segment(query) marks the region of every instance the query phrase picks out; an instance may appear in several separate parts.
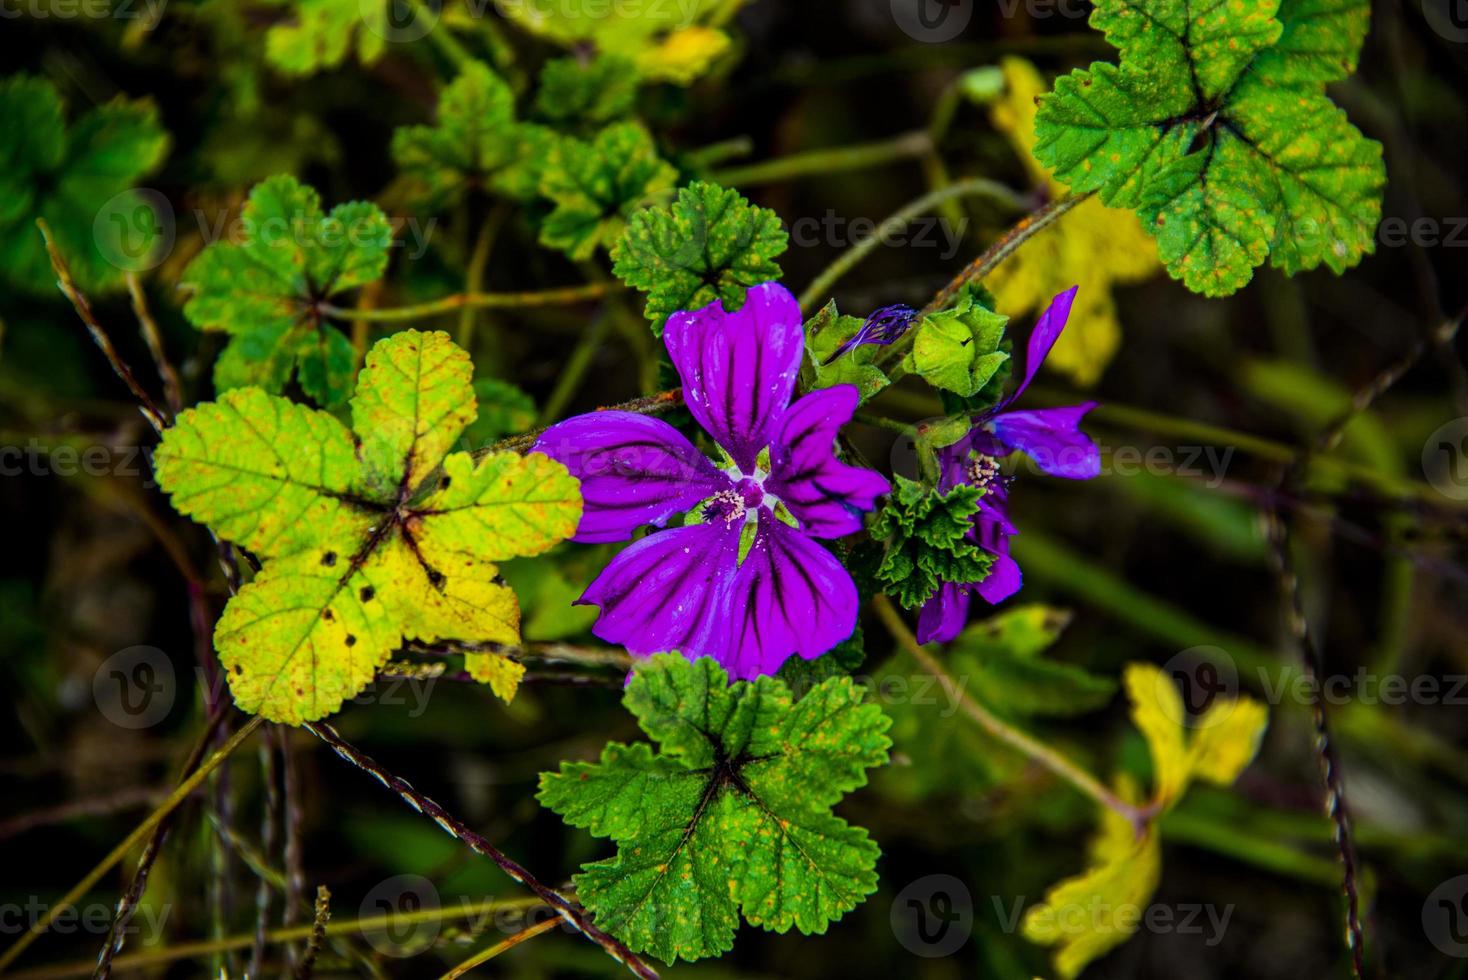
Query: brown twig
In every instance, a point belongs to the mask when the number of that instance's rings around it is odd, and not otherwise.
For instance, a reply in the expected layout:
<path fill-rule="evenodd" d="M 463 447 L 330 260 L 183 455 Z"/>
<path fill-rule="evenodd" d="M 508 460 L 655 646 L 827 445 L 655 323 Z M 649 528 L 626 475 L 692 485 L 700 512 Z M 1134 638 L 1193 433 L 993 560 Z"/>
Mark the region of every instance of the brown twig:
<path fill-rule="evenodd" d="M 0 823 L 0 840 L 4 840 L 32 829 L 63 823 L 79 817 L 105 815 L 156 802 L 167 792 L 154 787 L 132 787 L 107 796 L 74 801 L 20 815 Z"/>
<path fill-rule="evenodd" d="M 919 313 L 920 318 L 941 309 L 949 303 L 966 284 L 980 281 L 1031 237 L 1092 195 L 1088 192 L 1051 200 L 1022 219 L 1002 235 L 949 282 Z"/>
<path fill-rule="evenodd" d="M 657 975 L 621 942 L 595 926 L 581 909 L 558 892 L 544 885 L 524 868 L 431 799 L 344 740 L 332 726 L 323 722 L 313 722 L 303 726 L 328 744 L 345 761 L 371 775 L 417 811 L 429 817 L 444 830 L 476 852 L 490 859 L 513 880 L 528 888 L 567 923 L 602 948 L 605 952 L 644 980 L 657 980 Z"/>
<path fill-rule="evenodd" d="M 148 305 L 146 295 L 140 282 L 136 275 L 130 273 L 125 277 L 135 315 L 139 323 L 140 331 L 148 348 L 164 388 L 165 401 L 173 418 L 183 410 L 182 387 L 178 373 L 165 354 L 160 331 Z"/>
<path fill-rule="evenodd" d="M 620 403 L 601 407 L 596 411 L 622 411 L 650 415 L 657 415 L 682 405 L 683 393 L 680 387 Z M 475 452 L 474 457 L 479 458 L 492 453 L 506 451 L 522 452 L 528 449 L 547 428 L 539 428 L 529 432 L 503 439 Z"/>
<path fill-rule="evenodd" d="M 93 980 L 103 980 L 110 976 L 113 961 L 122 948 L 126 937 L 126 928 L 144 892 L 151 869 L 160 853 L 177 812 L 173 810 L 158 821 L 147 841 L 131 881 L 119 900 L 109 930 L 106 942 L 98 960 Z M 204 731 L 193 747 L 181 771 L 180 780 L 185 780 L 197 770 L 227 714 L 220 711 L 210 716 Z"/>
<path fill-rule="evenodd" d="M 1318 692 L 1317 679 L 1324 670 L 1323 659 L 1308 620 L 1290 542 L 1290 529 L 1283 516 L 1284 504 L 1306 472 L 1312 457 L 1330 452 L 1339 444 L 1351 420 L 1367 410 L 1419 361 L 1427 351 L 1451 344 L 1465 315 L 1442 322 L 1429 336 L 1414 343 L 1407 353 L 1354 393 L 1348 407 L 1323 428 L 1312 443 L 1281 468 L 1263 513 L 1267 527 L 1272 561 L 1290 632 L 1299 654 L 1308 692 Z M 1358 865 L 1339 754 L 1331 734 L 1330 723 L 1323 700 L 1317 694 L 1310 699 L 1315 742 L 1325 794 L 1323 805 L 1331 824 L 1342 871 L 1342 889 L 1346 904 L 1346 939 L 1355 978 L 1366 977 L 1364 937 L 1359 908 Z"/>
<path fill-rule="evenodd" d="M 315 962 L 325 941 L 327 924 L 330 918 L 330 893 L 326 886 L 318 886 L 314 910 L 312 930 L 304 953 L 294 973 L 296 980 L 310 980 L 314 971 Z"/>
<path fill-rule="evenodd" d="M 166 426 L 165 415 L 138 381 L 130 366 L 122 360 L 110 338 L 99 322 L 88 300 L 77 288 L 67 264 L 53 240 L 49 226 L 44 219 L 37 219 L 36 223 L 43 237 L 53 269 L 58 277 L 58 287 L 70 302 L 117 375 L 128 387 L 140 404 L 142 413 L 157 433 L 161 433 Z"/>

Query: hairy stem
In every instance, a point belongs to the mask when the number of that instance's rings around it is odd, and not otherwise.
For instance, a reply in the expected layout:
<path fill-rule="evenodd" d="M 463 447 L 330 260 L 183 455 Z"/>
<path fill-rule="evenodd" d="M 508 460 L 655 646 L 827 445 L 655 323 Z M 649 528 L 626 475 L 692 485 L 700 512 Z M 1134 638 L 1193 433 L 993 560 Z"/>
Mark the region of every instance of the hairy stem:
<path fill-rule="evenodd" d="M 961 705 L 965 713 L 989 735 L 1046 768 L 1103 806 L 1124 817 L 1139 834 L 1154 814 L 1144 808 L 1135 807 L 1118 797 L 1091 775 L 1061 755 L 1027 734 L 1009 725 L 970 698 L 937 661 L 916 639 L 888 598 L 879 594 L 873 600 L 874 609 L 899 646 L 936 679 L 950 698 Z"/>
<path fill-rule="evenodd" d="M 644 980 L 657 980 L 658 975 L 618 940 L 596 927 L 583 910 L 559 893 L 544 885 L 524 868 L 431 799 L 345 741 L 333 727 L 323 722 L 313 722 L 303 726 L 328 744 L 345 761 L 371 775 L 413 808 L 431 819 L 446 832 L 476 852 L 488 858 L 513 880 L 529 889 L 545 904 L 557 912 L 561 919 L 602 948 L 607 954 Z"/>
<path fill-rule="evenodd" d="M 567 305 L 598 299 L 612 292 L 625 288 L 617 281 L 535 291 L 500 293 L 468 293 L 456 294 L 423 304 L 367 310 L 351 310 L 328 304 L 321 304 L 318 308 L 323 315 L 342 320 L 352 319 L 375 322 L 400 322 L 431 317 L 463 310 L 467 308 L 486 309 L 525 308 L 556 305 Z"/>
<path fill-rule="evenodd" d="M 912 220 L 949 201 L 964 197 L 983 196 L 1017 208 L 1021 206 L 1021 197 L 1007 186 L 984 178 L 966 178 L 929 192 L 906 205 L 881 222 L 872 234 L 851 246 L 815 278 L 799 298 L 801 309 L 808 313 L 814 305 L 827 296 L 835 283 L 881 244 L 902 230 Z"/>

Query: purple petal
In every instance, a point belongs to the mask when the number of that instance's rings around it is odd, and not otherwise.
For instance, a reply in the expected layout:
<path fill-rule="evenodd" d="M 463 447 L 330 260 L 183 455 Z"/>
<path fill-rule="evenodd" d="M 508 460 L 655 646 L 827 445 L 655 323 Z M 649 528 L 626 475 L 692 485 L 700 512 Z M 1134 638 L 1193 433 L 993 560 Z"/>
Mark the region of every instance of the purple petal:
<path fill-rule="evenodd" d="M 749 289 L 743 307 L 731 314 L 717 301 L 697 311 L 674 313 L 666 323 L 663 340 L 682 380 L 685 403 L 699 424 L 723 447 L 746 474 L 753 474 L 756 457 L 769 443 L 778 419 L 793 395 L 803 351 L 802 321 L 797 301 L 784 287 L 772 282 Z"/>
<path fill-rule="evenodd" d="M 691 659 L 701 656 L 720 657 L 727 647 L 728 591 L 736 572 L 741 524 L 718 521 L 655 532 L 620 552 L 576 602 L 600 606 L 601 614 L 591 631 L 609 643 L 621 645 L 637 655 L 678 650 Z"/>
<path fill-rule="evenodd" d="M 1007 539 L 1003 546 L 1003 552 L 996 554 L 988 575 L 973 587 L 989 604 L 996 604 L 1017 592 L 1022 587 L 1022 575 L 1019 566 L 1008 553 Z"/>
<path fill-rule="evenodd" d="M 574 540 L 587 543 L 626 540 L 638 526 L 658 523 L 731 485 L 727 476 L 721 472 L 679 432 L 664 421 L 629 412 L 603 411 L 578 416 L 553 426 L 540 436 L 533 448 L 563 463 L 580 480 L 585 509 Z"/>
<path fill-rule="evenodd" d="M 775 673 L 792 653 L 809 660 L 819 656 L 850 636 L 855 629 L 859 598 L 850 574 L 829 551 L 762 508 L 757 537 L 739 569 L 730 594 L 729 619 L 721 626 L 729 638 L 727 651 L 719 658 L 733 679 L 746 679 Z"/>
<path fill-rule="evenodd" d="M 771 474 L 765 485 L 800 522 L 802 531 L 817 538 L 836 538 L 859 531 L 862 527 L 861 512 L 874 510 L 877 498 L 891 491 L 889 482 L 876 472 L 842 463 L 834 453 L 836 433 L 851 417 L 861 399 L 856 386 L 840 385 L 807 394 L 791 405 L 782 417 L 771 451 Z"/>
<path fill-rule="evenodd" d="M 1088 479 L 1098 476 L 1100 471 L 1100 456 L 1098 448 L 1091 439 L 1078 429 L 1083 416 L 1095 406 L 1095 401 L 1078 405 L 1026 411 L 1003 412 L 991 418 L 987 424 L 997 439 L 1005 445 L 1028 455 L 1042 471 L 1053 476 L 1075 479 Z"/>
<path fill-rule="evenodd" d="M 999 407 L 1013 403 L 1028 386 L 1065 327 L 1078 287 L 1074 286 L 1055 296 L 1036 324 L 1028 340 L 1024 372 L 1018 385 L 1003 401 Z"/>
<path fill-rule="evenodd" d="M 938 592 L 923 605 L 919 615 L 917 637 L 919 643 L 945 643 L 954 639 L 962 630 L 968 618 L 970 599 L 968 586 L 952 583 L 943 583 Z"/>

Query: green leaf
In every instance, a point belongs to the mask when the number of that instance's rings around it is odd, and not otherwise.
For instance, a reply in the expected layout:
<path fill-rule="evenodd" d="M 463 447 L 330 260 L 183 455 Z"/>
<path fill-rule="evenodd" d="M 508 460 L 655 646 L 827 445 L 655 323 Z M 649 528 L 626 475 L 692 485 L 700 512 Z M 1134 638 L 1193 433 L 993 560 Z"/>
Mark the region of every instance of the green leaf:
<path fill-rule="evenodd" d="M 677 175 L 675 168 L 659 159 L 651 136 L 640 124 L 629 122 L 606 127 L 589 144 L 567 136 L 555 143 L 540 181 L 541 194 L 556 204 L 541 226 L 540 243 L 563 251 L 576 260 L 589 259 L 598 245 L 610 248 L 622 236 L 628 218 L 651 196 L 672 187 Z"/>
<path fill-rule="evenodd" d="M 439 96 L 436 125 L 419 125 L 397 128 L 392 136 L 392 156 L 399 170 L 413 183 L 425 206 L 438 211 L 457 208 L 471 188 L 480 187 L 520 201 L 534 198 L 544 160 L 555 135 L 542 127 L 516 122 L 513 90 L 491 68 L 480 62 L 469 62 Z"/>
<path fill-rule="evenodd" d="M 218 401 L 186 410 L 166 433 L 154 457 L 157 478 L 177 509 L 263 560 L 262 571 L 229 602 L 215 629 L 215 643 L 239 707 L 274 721 L 298 724 L 324 717 L 362 689 L 405 639 L 519 644 L 519 608 L 514 594 L 499 578 L 494 562 L 541 553 L 574 532 L 582 508 L 577 482 L 562 465 L 542 455 L 491 454 L 476 462 L 468 453 L 449 451 L 475 413 L 469 357 L 443 334 L 408 330 L 381 341 L 370 352 L 352 405 L 353 433 L 332 416 L 249 387 L 228 390 Z M 469 653 L 466 668 L 509 701 L 524 668 L 498 653 Z"/>
<path fill-rule="evenodd" d="M 1324 84 L 1347 76 L 1354 68 L 1370 15 L 1365 0 L 1326 4 L 1323 0 L 1253 0 L 1212 6 L 1201 12 L 1169 0 L 1101 0 L 1091 20 L 1121 52 L 1121 66 L 1098 63 L 1057 80 L 1054 91 L 1042 98 L 1036 118 L 1036 157 L 1075 192 L 1097 191 L 1104 204 L 1135 209 L 1158 243 L 1159 255 L 1172 275 L 1205 295 L 1225 295 L 1242 287 L 1266 258 L 1289 275 L 1324 264 L 1339 274 L 1372 252 L 1385 177 L 1380 144 L 1364 138 L 1324 93 Z"/>
<path fill-rule="evenodd" d="M 832 356 L 841 345 L 855 335 L 865 322 L 862 318 L 838 314 L 834 299 L 806 322 L 804 332 L 807 339 L 808 360 L 804 369 L 808 388 L 816 389 L 848 384 L 856 386 L 864 403 L 890 384 L 890 379 L 873 363 L 884 348 L 876 345 L 859 345 L 834 360 Z"/>
<path fill-rule="evenodd" d="M 623 699 L 661 753 L 644 744 L 606 746 L 598 763 L 562 763 L 559 773 L 542 773 L 539 800 L 571 824 L 617 842 L 617 856 L 587 865 L 575 879 L 579 899 L 596 914 L 596 922 L 639 952 L 648 952 L 669 963 L 719 954 L 731 949 L 739 918 L 775 932 L 819 933 L 875 890 L 877 848 L 864 831 L 831 814 L 833 804 L 866 782 L 866 770 L 887 761 L 887 719 L 878 706 L 862 703 L 864 692 L 847 677 L 823 681 L 796 703 L 783 683 L 768 677 L 730 685 L 724 671 L 710 659 L 689 663 L 677 655 L 658 655 L 638 667 Z"/>
<path fill-rule="evenodd" d="M 576 121 L 597 124 L 607 123 L 631 113 L 636 96 L 637 80 L 632 62 L 624 57 L 604 55 L 585 62 L 575 57 L 554 59 L 546 63 L 540 75 L 534 106 L 540 116 L 553 122 L 564 123 Z"/>
<path fill-rule="evenodd" d="M 1018 606 L 969 627 L 955 639 L 948 650 L 952 673 L 968 679 L 968 687 L 973 696 L 996 713 L 1007 717 L 1058 716 L 1088 713 L 1109 703 L 1117 688 L 1116 681 L 1068 663 L 1039 656 L 1040 652 L 1052 645 L 1070 617 L 1064 612 L 1040 605 Z"/>
<path fill-rule="evenodd" d="M 295 19 L 272 25 L 266 32 L 265 43 L 266 60 L 283 74 L 301 77 L 341 66 L 352 52 L 361 64 L 370 65 L 382 55 L 390 30 L 387 3 L 370 0 L 284 0 L 284 5 L 292 7 Z"/>
<path fill-rule="evenodd" d="M 525 432 L 534 427 L 537 417 L 536 405 L 531 396 L 512 383 L 494 378 L 478 378 L 472 383 L 479 410 L 478 417 L 465 431 L 464 437 L 470 447 L 479 448 L 504 437 Z"/>
<path fill-rule="evenodd" d="M 60 95 L 49 81 L 19 74 L 0 81 L 0 130 L 7 135 L 0 153 L 0 272 L 11 286 L 30 292 L 55 295 L 56 278 L 35 220 L 44 218 L 76 281 L 86 291 L 106 291 L 121 285 L 124 272 L 140 272 L 156 265 L 165 242 L 165 225 L 149 199 L 132 189 L 136 181 L 159 167 L 170 143 L 151 102 L 118 99 L 84 113 L 67 129 Z"/>
<path fill-rule="evenodd" d="M 883 589 L 908 609 L 917 608 L 934 595 L 942 583 L 975 583 L 985 579 L 994 558 L 966 537 L 984 491 L 964 484 L 944 493 L 894 474 L 895 490 L 886 500 L 873 526 L 872 537 L 883 541 L 884 553 L 875 578 Z"/>
<path fill-rule="evenodd" d="M 380 278 L 386 269 L 392 232 L 384 213 L 366 201 L 342 204 L 323 215 L 317 192 L 288 176 L 276 176 L 259 183 L 252 191 L 241 215 L 241 240 L 212 242 L 184 271 L 180 284 L 192 293 L 184 308 L 185 317 L 199 329 L 228 331 L 233 338 L 215 367 L 214 383 L 220 392 L 249 383 L 279 393 L 295 370 L 306 393 L 322 405 L 336 406 L 349 394 L 355 353 L 347 337 L 324 321 L 318 307 L 342 293 Z"/>
<path fill-rule="evenodd" d="M 1008 318 L 987 308 L 968 290 L 951 307 L 925 317 L 916 327 L 912 348 L 903 362 L 906 370 L 919 375 L 934 387 L 951 391 L 963 397 L 970 397 L 982 390 L 1010 355 L 998 349 Z"/>
<path fill-rule="evenodd" d="M 615 274 L 630 286 L 647 294 L 646 314 L 658 336 L 668 316 L 680 310 L 693 310 L 719 299 L 731 311 L 742 305 L 746 288 L 780 278 L 781 271 L 774 258 L 786 250 L 787 237 L 775 212 L 750 205 L 737 191 L 706 182 L 695 182 L 680 190 L 676 201 L 669 207 L 652 207 L 631 217 L 625 234 L 612 249 Z"/>

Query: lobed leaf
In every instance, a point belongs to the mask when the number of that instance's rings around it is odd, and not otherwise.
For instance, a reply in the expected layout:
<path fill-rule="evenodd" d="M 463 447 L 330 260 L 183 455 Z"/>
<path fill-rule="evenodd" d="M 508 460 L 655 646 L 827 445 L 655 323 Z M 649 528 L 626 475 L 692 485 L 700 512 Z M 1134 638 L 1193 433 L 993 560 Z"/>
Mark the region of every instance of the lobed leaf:
<path fill-rule="evenodd" d="M 768 677 L 732 684 L 713 660 L 687 661 L 676 655 L 659 655 L 638 666 L 623 700 L 662 750 L 655 755 L 649 745 L 607 745 L 597 764 L 563 762 L 559 772 L 542 774 L 539 800 L 572 824 L 617 842 L 617 855 L 585 866 L 576 879 L 578 898 L 596 913 L 596 921 L 632 947 L 670 962 L 719 954 L 731 948 L 739 918 L 774 931 L 820 932 L 875 889 L 877 847 L 862 830 L 833 815 L 829 807 L 866 782 L 866 770 L 887 760 L 887 718 L 848 677 L 823 681 L 796 703 L 783 683 Z"/>
<path fill-rule="evenodd" d="M 477 463 L 466 453 L 448 451 L 475 415 L 469 358 L 442 334 L 408 330 L 379 342 L 370 354 L 352 408 L 355 436 L 333 417 L 251 388 L 236 389 L 180 415 L 155 454 L 159 482 L 179 509 L 265 560 L 260 574 L 230 601 L 214 636 L 238 705 L 276 721 L 296 724 L 324 717 L 362 689 L 405 638 L 514 646 L 520 642 L 518 602 L 493 562 L 540 553 L 574 533 L 582 512 L 578 483 L 563 466 L 543 455 L 490 454 Z M 473 651 L 466 656 L 466 669 L 507 701 L 513 696 L 524 668 L 497 652 Z"/>
<path fill-rule="evenodd" d="M 1036 119 L 1035 155 L 1075 192 L 1096 191 L 1105 204 L 1136 209 L 1171 274 L 1204 295 L 1225 295 L 1242 287 L 1266 258 L 1289 275 L 1324 263 L 1338 274 L 1372 251 L 1385 178 L 1380 144 L 1366 139 L 1324 95 L 1324 84 L 1353 70 L 1368 16 L 1360 0 L 1338 5 L 1309 0 L 1255 0 L 1214 4 L 1200 10 L 1174 0 L 1103 0 L 1091 19 L 1121 51 L 1121 66 L 1099 63 L 1057 80 L 1053 92 L 1042 97 Z"/>
<path fill-rule="evenodd" d="M 627 284 L 647 294 L 646 315 L 652 321 L 654 333 L 660 335 L 664 321 L 675 311 L 697 309 L 718 299 L 731 312 L 742 305 L 746 288 L 780 278 L 780 269 L 773 259 L 785 250 L 788 238 L 774 212 L 750 205 L 737 191 L 706 182 L 695 182 L 680 190 L 676 201 L 669 207 L 653 207 L 633 215 L 623 236 L 612 249 L 614 273 Z"/>
<path fill-rule="evenodd" d="M 325 321 L 319 307 L 342 293 L 381 278 L 386 269 L 392 231 L 384 213 L 368 202 L 344 203 L 323 214 L 317 192 L 289 176 L 275 176 L 254 186 L 241 215 L 242 239 L 216 242 L 207 246 L 184 270 L 180 285 L 191 293 L 182 312 L 198 329 L 228 332 L 232 339 L 215 366 L 214 382 L 220 392 L 248 384 L 279 393 L 294 372 L 306 394 L 328 408 L 344 402 L 350 390 L 355 353 L 347 337 Z"/>

